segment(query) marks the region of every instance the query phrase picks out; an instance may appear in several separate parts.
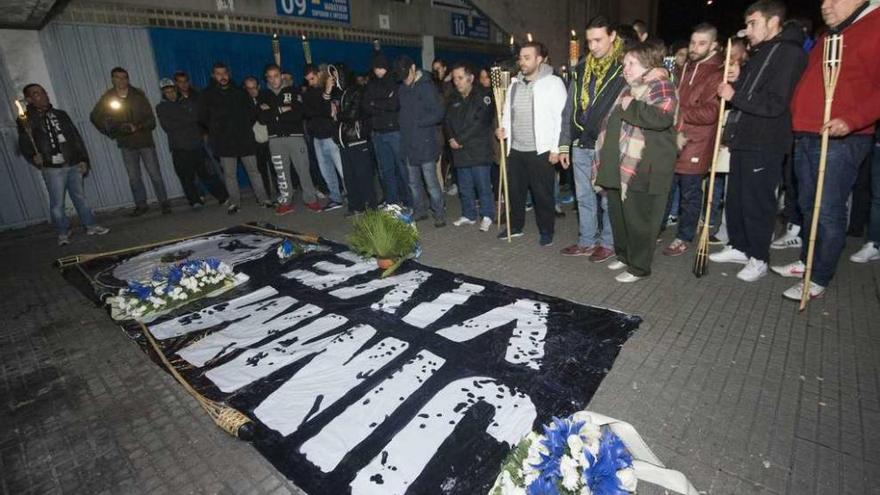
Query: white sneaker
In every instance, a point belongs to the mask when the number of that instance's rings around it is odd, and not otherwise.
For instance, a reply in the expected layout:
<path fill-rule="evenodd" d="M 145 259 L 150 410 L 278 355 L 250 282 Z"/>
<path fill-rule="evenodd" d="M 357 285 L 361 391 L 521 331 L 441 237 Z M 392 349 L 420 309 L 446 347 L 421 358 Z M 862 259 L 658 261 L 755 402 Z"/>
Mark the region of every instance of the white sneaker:
<path fill-rule="evenodd" d="M 880 260 L 880 249 L 874 242 L 867 242 L 860 250 L 849 257 L 850 261 L 856 263 L 867 263 L 873 261 Z"/>
<path fill-rule="evenodd" d="M 458 188 L 456 184 L 452 184 L 446 191 L 446 194 L 450 196 L 454 196 L 458 195 Z"/>
<path fill-rule="evenodd" d="M 70 235 L 71 234 L 68 233 L 64 234 L 59 234 L 58 237 L 58 246 L 64 246 L 69 244 L 70 242 Z"/>
<path fill-rule="evenodd" d="M 771 243 L 771 249 L 782 250 L 780 249 L 799 248 L 802 246 L 802 241 L 799 235 L 801 228 L 800 226 L 793 224 L 789 224 L 785 233 Z"/>
<path fill-rule="evenodd" d="M 492 224 L 493 223 L 491 218 L 489 217 L 482 217 L 479 227 L 479 230 L 485 232 L 489 230 Z"/>
<path fill-rule="evenodd" d="M 98 225 L 94 225 L 86 229 L 87 235 L 91 236 L 96 235 L 104 235 L 110 232 L 108 228 Z"/>
<path fill-rule="evenodd" d="M 732 263 L 747 264 L 749 260 L 745 253 L 734 248 L 730 245 L 726 245 L 723 250 L 709 255 L 710 260 L 717 263 Z"/>
<path fill-rule="evenodd" d="M 804 282 L 802 280 L 782 293 L 783 297 L 790 300 L 796 301 L 800 301 L 803 292 Z M 826 288 L 810 281 L 809 296 L 811 300 L 819 297 L 824 294 Z"/>
<path fill-rule="evenodd" d="M 473 225 L 477 222 L 475 220 L 471 220 L 466 217 L 462 216 L 457 220 L 453 222 L 453 225 L 457 227 L 465 225 Z"/>
<path fill-rule="evenodd" d="M 754 258 L 750 258 L 746 266 L 737 273 L 737 278 L 747 282 L 754 282 L 767 275 L 768 269 L 768 263 Z"/>
<path fill-rule="evenodd" d="M 636 276 L 627 272 L 623 272 L 615 277 L 615 280 L 622 283 L 631 283 L 636 282 L 643 279 L 643 277 Z"/>
<path fill-rule="evenodd" d="M 622 262 L 618 260 L 614 260 L 611 264 L 608 265 L 608 269 L 614 271 L 622 269 L 626 267 L 626 265 Z"/>
<path fill-rule="evenodd" d="M 805 271 L 805 264 L 799 260 L 785 265 L 772 266 L 771 270 L 775 273 L 783 277 L 792 278 L 803 278 Z"/>

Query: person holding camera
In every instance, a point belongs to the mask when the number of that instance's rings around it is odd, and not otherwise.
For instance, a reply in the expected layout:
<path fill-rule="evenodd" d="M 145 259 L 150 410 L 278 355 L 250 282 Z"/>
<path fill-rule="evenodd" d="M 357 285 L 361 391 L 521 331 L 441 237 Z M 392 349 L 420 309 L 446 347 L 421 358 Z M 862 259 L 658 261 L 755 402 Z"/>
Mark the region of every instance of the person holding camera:
<path fill-rule="evenodd" d="M 172 213 L 162 177 L 152 133 L 156 125 L 153 109 L 143 91 L 129 84 L 129 75 L 124 68 L 116 67 L 111 70 L 112 87 L 104 93 L 94 107 L 90 115 L 91 122 L 100 132 L 116 142 L 121 151 L 135 204 L 131 216 L 135 217 L 144 214 L 148 210 L 146 193 L 140 167 L 142 162 L 150 178 L 163 214 Z"/>

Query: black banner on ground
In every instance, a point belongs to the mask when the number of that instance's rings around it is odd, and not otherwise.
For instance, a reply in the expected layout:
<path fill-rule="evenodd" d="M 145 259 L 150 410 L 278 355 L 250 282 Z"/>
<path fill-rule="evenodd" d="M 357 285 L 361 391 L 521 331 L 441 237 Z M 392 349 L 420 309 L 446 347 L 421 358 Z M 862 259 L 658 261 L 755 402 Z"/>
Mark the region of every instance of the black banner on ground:
<path fill-rule="evenodd" d="M 327 251 L 309 252 L 284 262 L 275 253 L 283 235 L 242 226 L 176 243 L 92 259 L 64 268 L 65 277 L 95 300 L 114 293 L 128 281 L 146 279 L 155 267 L 185 259 L 218 257 L 250 280 L 216 298 L 198 300 L 147 325 L 168 358 L 191 385 L 205 396 L 238 409 L 255 421 L 254 446 L 295 483 L 311 494 L 472 494 L 488 492 L 506 453 L 524 435 L 552 418 L 583 410 L 612 365 L 621 346 L 640 324 L 638 318 L 407 261 L 393 276 L 381 280 L 375 261 L 361 259 L 339 244 L 322 241 Z M 149 352 L 139 326 L 133 322 L 122 327 Z"/>

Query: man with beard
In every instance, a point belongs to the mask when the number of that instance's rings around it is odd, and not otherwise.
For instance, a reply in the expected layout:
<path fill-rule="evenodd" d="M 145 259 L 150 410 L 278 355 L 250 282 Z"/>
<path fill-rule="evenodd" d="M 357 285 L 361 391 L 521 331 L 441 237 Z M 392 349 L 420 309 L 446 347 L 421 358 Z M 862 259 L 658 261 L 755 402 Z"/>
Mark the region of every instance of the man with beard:
<path fill-rule="evenodd" d="M 257 150 L 256 154 L 257 164 L 263 183 L 264 188 L 269 197 L 277 200 L 278 192 L 278 178 L 275 169 L 271 164 L 269 138 L 270 140 L 269 132 L 266 125 L 258 120 L 253 127 Z M 242 87 L 248 95 L 250 101 L 259 114 L 261 87 L 259 82 L 255 76 L 247 76 L 242 83 Z M 292 189 L 294 184 L 288 183 L 287 186 Z"/>
<path fill-rule="evenodd" d="M 163 214 L 171 213 L 154 143 L 152 133 L 156 125 L 156 121 L 152 107 L 143 91 L 130 85 L 128 72 L 119 66 L 111 70 L 112 88 L 104 93 L 94 107 L 90 115 L 90 120 L 99 131 L 117 142 L 121 151 L 134 201 L 136 206 L 129 216 L 140 216 L 148 210 L 146 193 L 141 172 L 141 162 L 150 178 Z"/>
<path fill-rule="evenodd" d="M 293 211 L 291 163 L 293 164 L 303 189 L 303 200 L 308 208 L 313 211 L 321 211 L 310 175 L 306 142 L 303 136 L 303 103 L 297 87 L 284 85 L 281 72 L 278 66 L 271 64 L 265 68 L 266 89 L 260 93 L 258 100 L 260 112 L 259 117 L 260 122 L 267 126 L 272 163 L 278 178 L 279 199 L 276 214 L 282 215 Z"/>
<path fill-rule="evenodd" d="M 719 84 L 718 95 L 732 106 L 724 131 L 726 141 L 731 152 L 726 209 L 727 226 L 730 242 L 721 252 L 713 253 L 709 258 L 712 262 L 745 264 L 736 275 L 741 280 L 753 283 L 767 274 L 770 244 L 776 221 L 776 189 L 782 177 L 783 164 L 791 149 L 793 137 L 789 104 L 796 85 L 806 64 L 806 55 L 803 50 L 803 33 L 796 25 L 783 26 L 786 12 L 784 4 L 776 0 L 759 0 L 745 11 L 746 34 L 751 46 L 750 58 L 735 82 Z"/>
<path fill-rule="evenodd" d="M 563 125 L 563 111 L 566 101 L 566 89 L 561 79 L 553 74 L 553 70 L 547 63 L 547 48 L 540 42 L 528 42 L 520 48 L 518 63 L 520 72 L 512 81 L 504 102 L 501 126 L 496 131 L 496 138 L 507 141 L 509 153 L 507 166 L 510 194 L 510 224 L 499 234 L 499 238 L 516 237 L 522 236 L 525 219 L 525 203 L 528 190 L 532 191 L 535 213 L 539 234 L 539 244 L 544 247 L 552 246 L 555 226 L 555 165 L 560 162 L 561 143 L 565 142 L 560 137 Z M 588 182 L 585 187 L 592 189 Z"/>
<path fill-rule="evenodd" d="M 232 83 L 229 69 L 224 63 L 218 62 L 212 67 L 212 76 L 214 84 L 203 92 L 199 99 L 199 120 L 207 129 L 212 150 L 219 156 L 224 174 L 226 187 L 230 197 L 227 212 L 231 215 L 238 212 L 241 201 L 237 175 L 238 160 L 241 160 L 259 204 L 265 206 L 269 203 L 256 162 L 256 143 L 253 131 L 253 125 L 256 119 L 256 110 L 245 91 Z"/>
<path fill-rule="evenodd" d="M 337 103 L 341 93 L 335 84 L 335 78 L 329 74 L 328 70 L 310 66 L 305 69 L 305 78 L 308 84 L 308 89 L 303 93 L 304 115 L 308 122 L 308 130 L 313 140 L 313 146 L 322 176 L 327 185 L 331 199 L 324 207 L 322 211 L 329 211 L 343 207 L 342 196 L 339 180 L 340 176 L 344 177 L 341 155 L 338 146 L 333 139 L 336 129 L 335 115 L 338 110 Z"/>
<path fill-rule="evenodd" d="M 690 40 L 688 56 L 677 85 L 679 96 L 679 138 L 685 141 L 684 147 L 680 152 L 675 167 L 674 185 L 680 193 L 678 231 L 675 239 L 662 251 L 665 256 L 680 256 L 686 252 L 695 235 L 703 201 L 702 181 L 711 164 L 717 127 L 720 101 L 717 95 L 718 84 L 723 80 L 723 62 L 718 50 L 717 29 L 709 24 L 701 24 L 695 27 Z"/>
<path fill-rule="evenodd" d="M 577 243 L 567 247 L 560 252 L 565 256 L 589 256 L 590 261 L 602 263 L 614 256 L 613 239 L 606 195 L 596 195 L 591 184 L 593 177 L 592 163 L 596 155 L 595 143 L 602 123 L 626 84 L 622 74 L 621 55 L 623 44 L 608 19 L 603 16 L 597 16 L 588 23 L 586 30 L 587 47 L 589 51 L 583 62 L 573 68 L 568 93 L 568 99 L 563 112 L 563 122 L 559 145 L 560 161 L 563 168 L 574 167 L 574 178 L 577 195 L 579 219 L 579 235 Z M 600 229 L 600 206 L 602 212 Z"/>

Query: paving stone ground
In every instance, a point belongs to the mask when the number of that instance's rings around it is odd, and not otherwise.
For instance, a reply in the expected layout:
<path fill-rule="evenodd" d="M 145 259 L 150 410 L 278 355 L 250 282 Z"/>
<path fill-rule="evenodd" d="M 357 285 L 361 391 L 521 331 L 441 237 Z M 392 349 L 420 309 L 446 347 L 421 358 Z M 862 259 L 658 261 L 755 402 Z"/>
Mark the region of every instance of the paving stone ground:
<path fill-rule="evenodd" d="M 844 259 L 832 287 L 803 314 L 779 295 L 792 281 L 771 275 L 751 285 L 735 279 L 736 265 L 712 265 L 708 276 L 698 280 L 690 272 L 692 253 L 675 259 L 657 255 L 653 277 L 631 285 L 617 284 L 607 267 L 557 255 L 559 249 L 576 239 L 576 214 L 567 207 L 568 216 L 557 223 L 556 246 L 540 249 L 531 214 L 525 236 L 509 244 L 474 228 L 422 226 L 424 263 L 584 303 L 642 315 L 645 323 L 624 346 L 617 361 L 590 404 L 591 409 L 633 423 L 666 465 L 685 473 L 701 492 L 713 494 L 880 494 L 880 264 L 854 265 Z M 233 218 L 215 205 L 197 213 L 179 205 L 172 216 L 155 213 L 133 220 L 118 212 L 98 216 L 113 232 L 97 239 L 78 232 L 70 246 L 58 249 L 52 229 L 45 225 L 0 234 L 0 477 L 0 494 L 9 495 L 36 493 L 110 494 L 145 493 L 271 494 L 302 493 L 248 445 L 221 432 L 176 382 L 153 363 L 108 318 L 61 278 L 50 262 L 61 255 L 105 251 L 203 232 L 258 219 L 343 242 L 349 225 L 341 210 L 317 215 L 299 208 L 294 214 L 276 218 L 271 211 L 249 206 Z M 774 262 L 794 260 L 796 251 L 773 252 Z M 859 247 L 859 239 L 849 239 L 846 255 Z M 457 215 L 458 201 L 450 200 L 450 217 Z"/>

